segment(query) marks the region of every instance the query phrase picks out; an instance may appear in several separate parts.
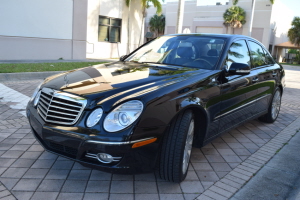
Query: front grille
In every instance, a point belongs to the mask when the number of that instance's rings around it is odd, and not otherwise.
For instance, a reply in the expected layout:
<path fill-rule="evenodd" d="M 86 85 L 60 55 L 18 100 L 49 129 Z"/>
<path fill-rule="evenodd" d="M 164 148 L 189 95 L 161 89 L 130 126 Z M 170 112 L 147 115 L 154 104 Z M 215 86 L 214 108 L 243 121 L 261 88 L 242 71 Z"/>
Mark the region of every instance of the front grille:
<path fill-rule="evenodd" d="M 62 145 L 51 141 L 48 141 L 46 142 L 48 146 L 52 149 L 57 152 L 61 152 L 64 153 L 74 156 L 78 155 L 77 154 L 78 150 L 74 148 Z"/>
<path fill-rule="evenodd" d="M 42 90 L 37 108 L 40 115 L 46 122 L 49 122 L 59 124 L 71 125 L 75 123 L 77 123 L 76 122 L 80 116 L 86 104 L 86 100 L 80 97 L 66 93 L 57 91 L 47 88 L 43 88 Z"/>

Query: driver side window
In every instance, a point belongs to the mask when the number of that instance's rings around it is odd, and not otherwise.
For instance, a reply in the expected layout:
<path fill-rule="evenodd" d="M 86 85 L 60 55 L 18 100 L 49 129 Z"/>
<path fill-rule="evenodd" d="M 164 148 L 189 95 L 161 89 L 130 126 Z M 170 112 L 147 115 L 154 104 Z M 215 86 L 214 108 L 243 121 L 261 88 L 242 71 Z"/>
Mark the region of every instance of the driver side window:
<path fill-rule="evenodd" d="M 240 40 L 233 42 L 228 52 L 227 60 L 226 61 L 227 69 L 229 69 L 232 63 L 241 63 L 251 65 L 251 62 L 248 48 L 246 43 L 245 40 Z"/>

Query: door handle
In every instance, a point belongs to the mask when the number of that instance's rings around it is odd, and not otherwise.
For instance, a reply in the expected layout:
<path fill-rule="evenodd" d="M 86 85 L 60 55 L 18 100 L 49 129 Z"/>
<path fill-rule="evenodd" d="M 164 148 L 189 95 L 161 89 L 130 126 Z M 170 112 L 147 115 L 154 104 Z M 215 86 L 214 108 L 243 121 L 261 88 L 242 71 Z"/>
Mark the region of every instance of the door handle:
<path fill-rule="evenodd" d="M 259 78 L 258 80 L 258 77 L 256 77 L 252 79 L 252 81 L 253 83 L 258 82 Z"/>
<path fill-rule="evenodd" d="M 274 77 L 278 76 L 277 75 L 277 72 L 273 72 L 272 75 Z"/>

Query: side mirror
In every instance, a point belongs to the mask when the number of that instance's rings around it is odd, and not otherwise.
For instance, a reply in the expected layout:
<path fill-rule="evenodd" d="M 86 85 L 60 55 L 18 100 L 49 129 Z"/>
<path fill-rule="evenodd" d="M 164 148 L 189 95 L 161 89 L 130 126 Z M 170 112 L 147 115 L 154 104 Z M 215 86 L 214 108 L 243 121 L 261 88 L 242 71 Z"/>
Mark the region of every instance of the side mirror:
<path fill-rule="evenodd" d="M 246 75 L 250 74 L 250 70 L 251 70 L 250 66 L 248 64 L 240 63 L 232 63 L 229 70 L 228 71 L 229 74 L 232 75 Z"/>
<path fill-rule="evenodd" d="M 123 61 L 127 56 L 128 55 L 124 55 L 120 57 L 119 60 L 119 61 Z"/>

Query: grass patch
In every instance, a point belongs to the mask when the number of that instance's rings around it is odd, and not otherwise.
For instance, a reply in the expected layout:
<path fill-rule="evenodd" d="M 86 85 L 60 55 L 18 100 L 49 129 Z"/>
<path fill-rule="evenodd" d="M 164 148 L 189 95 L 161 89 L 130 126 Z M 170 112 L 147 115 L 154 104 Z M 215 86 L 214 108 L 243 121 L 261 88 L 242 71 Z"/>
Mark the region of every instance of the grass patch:
<path fill-rule="evenodd" d="M 108 63 L 106 62 L 60 62 L 58 63 L 8 63 L 0 64 L 0 73 L 9 73 L 28 72 L 34 72 L 53 71 L 66 71 L 90 66 L 104 63 Z"/>
<path fill-rule="evenodd" d="M 296 64 L 284 63 L 279 63 L 282 65 L 286 65 L 295 66 L 299 66 L 300 68 L 300 64 Z"/>
<path fill-rule="evenodd" d="M 279 151 L 282 149 L 280 147 L 276 152 L 276 154 L 280 152 Z"/>

